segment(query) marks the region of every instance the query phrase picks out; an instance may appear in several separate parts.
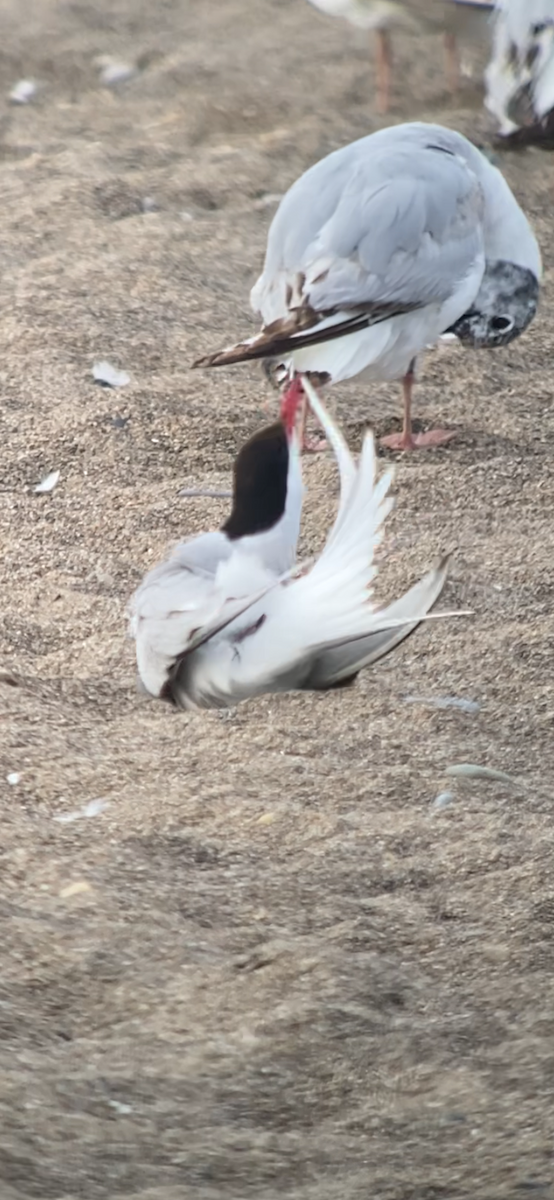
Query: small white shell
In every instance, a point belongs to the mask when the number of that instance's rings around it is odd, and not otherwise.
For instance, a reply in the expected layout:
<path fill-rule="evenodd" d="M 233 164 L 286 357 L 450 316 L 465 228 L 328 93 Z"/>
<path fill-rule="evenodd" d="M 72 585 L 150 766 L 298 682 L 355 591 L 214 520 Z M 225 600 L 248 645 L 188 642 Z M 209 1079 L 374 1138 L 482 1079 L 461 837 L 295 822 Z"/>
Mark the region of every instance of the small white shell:
<path fill-rule="evenodd" d="M 57 822 L 63 824 L 71 823 L 83 818 L 91 818 L 101 813 L 104 809 L 108 807 L 109 802 L 101 799 L 96 799 L 89 802 L 79 810 L 59 814 L 55 815 L 53 819 Z"/>
<path fill-rule="evenodd" d="M 37 91 L 37 86 L 34 81 L 27 79 L 22 79 L 13 87 L 9 94 L 9 98 L 12 103 L 22 105 L 28 104 L 33 98 Z"/>
<path fill-rule="evenodd" d="M 100 72 L 100 82 L 106 86 L 115 86 L 128 81 L 136 75 L 137 71 L 135 65 L 114 59 L 105 63 Z"/>
<path fill-rule="evenodd" d="M 96 799 L 87 803 L 82 810 L 82 816 L 88 818 L 94 817 L 100 813 L 106 808 L 108 807 L 108 802 L 102 799 Z"/>
<path fill-rule="evenodd" d="M 34 491 L 37 494 L 44 494 L 52 492 L 59 482 L 60 476 L 60 471 L 59 470 L 48 473 L 40 483 L 35 486 Z"/>
<path fill-rule="evenodd" d="M 106 361 L 100 361 L 93 365 L 92 373 L 94 380 L 104 386 L 113 387 L 122 387 L 128 385 L 130 381 L 130 377 L 127 373 L 116 368 Z"/>

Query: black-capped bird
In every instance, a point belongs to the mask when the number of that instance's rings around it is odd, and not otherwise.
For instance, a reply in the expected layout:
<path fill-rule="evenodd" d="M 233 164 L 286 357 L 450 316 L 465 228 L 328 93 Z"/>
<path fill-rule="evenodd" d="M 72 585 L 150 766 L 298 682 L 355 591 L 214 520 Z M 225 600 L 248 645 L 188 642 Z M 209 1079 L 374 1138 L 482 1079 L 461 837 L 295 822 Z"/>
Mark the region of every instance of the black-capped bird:
<path fill-rule="evenodd" d="M 393 502 L 388 496 L 392 475 L 389 469 L 378 480 L 373 435 L 367 432 L 357 465 L 342 436 L 308 380 L 292 382 L 284 395 L 281 421 L 257 433 L 241 449 L 235 462 L 232 512 L 220 529 L 179 544 L 166 560 L 149 572 L 130 602 L 131 631 L 135 638 L 139 676 L 147 692 L 185 709 L 228 707 L 262 693 L 333 688 L 352 681 L 360 670 L 386 655 L 424 620 L 443 588 L 446 577 L 446 559 L 426 575 L 399 600 L 380 611 L 374 606 L 375 552 L 383 536 L 383 524 Z M 295 564 L 302 503 L 302 484 L 296 418 L 304 387 L 335 453 L 340 473 L 340 496 L 337 515 L 322 552 L 314 563 Z"/>

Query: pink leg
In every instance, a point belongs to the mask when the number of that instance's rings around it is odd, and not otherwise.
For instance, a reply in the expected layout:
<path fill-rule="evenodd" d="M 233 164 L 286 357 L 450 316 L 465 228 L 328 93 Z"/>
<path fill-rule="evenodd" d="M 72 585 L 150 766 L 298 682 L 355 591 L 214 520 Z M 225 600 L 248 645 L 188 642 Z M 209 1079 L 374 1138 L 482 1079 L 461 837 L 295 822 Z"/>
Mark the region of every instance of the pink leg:
<path fill-rule="evenodd" d="M 382 116 L 388 112 L 390 95 L 390 80 L 392 61 L 392 54 L 390 38 L 387 30 L 377 29 L 375 34 L 376 46 L 377 88 L 377 110 Z"/>
<path fill-rule="evenodd" d="M 310 452 L 314 453 L 326 450 L 328 448 L 327 439 L 320 437 L 309 437 L 306 432 L 308 412 L 311 411 L 306 396 L 304 396 L 302 407 L 301 424 L 300 428 L 301 448 L 305 453 Z"/>
<path fill-rule="evenodd" d="M 455 96 L 459 88 L 459 63 L 456 39 L 454 33 L 446 32 L 444 36 L 445 68 L 445 72 L 449 90 L 452 96 Z"/>
<path fill-rule="evenodd" d="M 411 420 L 412 392 L 414 380 L 415 359 L 410 366 L 409 370 L 402 380 L 404 404 L 404 416 L 402 433 L 390 435 L 380 439 L 380 444 L 386 448 L 401 451 L 411 451 L 418 448 L 426 448 L 444 444 L 449 441 L 456 435 L 452 432 L 436 429 L 420 434 L 413 434 Z"/>

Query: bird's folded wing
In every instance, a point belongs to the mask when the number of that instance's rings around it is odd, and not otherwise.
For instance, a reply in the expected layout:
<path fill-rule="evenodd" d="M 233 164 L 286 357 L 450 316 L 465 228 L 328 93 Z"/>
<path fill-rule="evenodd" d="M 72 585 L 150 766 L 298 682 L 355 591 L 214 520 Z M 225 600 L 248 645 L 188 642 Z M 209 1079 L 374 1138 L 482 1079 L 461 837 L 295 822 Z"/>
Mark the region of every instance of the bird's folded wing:
<path fill-rule="evenodd" d="M 135 638 L 139 672 L 143 685 L 153 695 L 160 695 L 177 665 L 188 655 L 211 639 L 252 607 L 275 585 L 273 580 L 260 586 L 257 572 L 250 589 L 248 574 L 248 559 L 244 560 L 245 569 L 244 588 L 241 595 L 231 595 L 225 586 L 221 586 L 212 572 L 203 570 L 196 565 L 193 570 L 185 564 L 182 556 L 174 555 L 150 571 L 132 599 L 129 610 L 132 634 Z"/>
<path fill-rule="evenodd" d="M 364 310 L 351 313 L 323 313 L 315 311 L 305 299 L 301 307 L 287 317 L 278 318 L 268 325 L 257 335 L 216 352 L 201 357 L 193 362 L 193 369 L 211 367 L 272 357 L 282 357 L 292 352 L 353 333 L 415 309 L 420 305 L 383 304 L 366 306 Z"/>
<path fill-rule="evenodd" d="M 173 557 L 160 564 L 148 574 L 132 598 L 129 608 L 131 632 L 135 636 L 138 670 L 143 684 L 152 695 L 159 695 L 163 688 L 173 661 L 188 648 L 206 624 L 213 620 L 221 607 L 221 597 L 216 590 L 213 576 L 198 569 L 192 570 Z"/>
<path fill-rule="evenodd" d="M 326 313 L 344 309 L 363 308 L 389 304 L 419 306 L 447 300 L 454 282 L 468 274 L 481 245 L 482 192 L 474 173 L 457 156 L 433 145 L 401 148 L 388 152 L 383 146 L 352 166 L 332 212 L 311 228 L 306 224 L 315 187 L 325 187 L 324 181 L 310 178 L 331 160 L 325 160 L 297 182 L 283 200 L 270 231 L 264 274 L 253 291 L 252 302 L 266 321 L 284 313 L 266 314 L 265 299 L 276 283 L 283 289 L 283 274 L 289 286 L 287 309 L 305 298 L 315 311 Z M 300 208 L 302 212 L 297 238 L 292 237 Z"/>
<path fill-rule="evenodd" d="M 430 304 L 444 304 L 458 284 L 471 274 L 482 253 L 483 192 L 474 174 L 462 160 L 440 147 L 418 145 L 345 154 L 331 155 L 302 176 L 283 199 L 270 230 L 264 271 L 251 293 L 252 308 L 261 314 L 264 324 L 261 334 L 197 361 L 194 366 L 212 366 L 271 355 L 278 356 L 382 322 Z"/>

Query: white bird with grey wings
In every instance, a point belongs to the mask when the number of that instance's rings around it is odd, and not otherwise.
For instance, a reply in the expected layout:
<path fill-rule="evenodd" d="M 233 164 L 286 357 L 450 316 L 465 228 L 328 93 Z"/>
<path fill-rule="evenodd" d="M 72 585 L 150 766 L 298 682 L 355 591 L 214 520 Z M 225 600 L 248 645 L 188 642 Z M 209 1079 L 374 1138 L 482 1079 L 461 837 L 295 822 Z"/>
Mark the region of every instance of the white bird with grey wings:
<path fill-rule="evenodd" d="M 383 440 L 394 450 L 439 444 L 453 435 L 437 430 L 414 436 L 411 425 L 411 394 L 416 355 L 446 332 L 453 332 L 467 347 L 488 348 L 506 345 L 526 329 L 537 309 L 541 268 L 540 250 L 530 225 L 500 171 L 464 136 L 438 125 L 412 123 L 381 130 L 330 154 L 303 174 L 284 196 L 269 231 L 263 272 L 251 292 L 251 305 L 263 320 L 260 334 L 197 360 L 195 366 L 212 367 L 256 359 L 274 359 L 286 377 L 302 371 L 323 383 L 336 383 L 356 377 L 371 381 L 403 380 L 404 424 L 403 433 Z"/>

